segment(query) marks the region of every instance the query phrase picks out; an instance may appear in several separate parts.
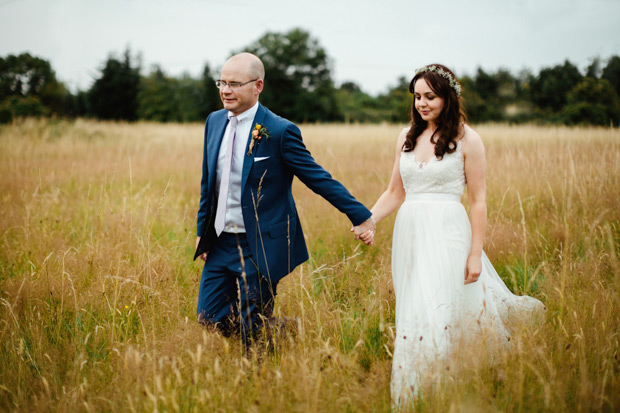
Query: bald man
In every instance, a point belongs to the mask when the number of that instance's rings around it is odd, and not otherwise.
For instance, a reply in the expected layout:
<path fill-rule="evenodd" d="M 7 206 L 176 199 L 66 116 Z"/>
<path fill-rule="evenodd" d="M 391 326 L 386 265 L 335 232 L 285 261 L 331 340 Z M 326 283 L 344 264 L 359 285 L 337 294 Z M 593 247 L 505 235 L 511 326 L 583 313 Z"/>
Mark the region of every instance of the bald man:
<path fill-rule="evenodd" d="M 309 258 L 291 189 L 293 177 L 297 176 L 307 186 L 348 216 L 358 234 L 375 228 L 371 212 L 353 197 L 346 188 L 315 162 L 303 142 L 299 128 L 291 122 L 276 115 L 260 104 L 258 100 L 264 85 L 265 73 L 262 61 L 251 53 L 241 53 L 230 58 L 222 68 L 220 78 L 216 82 L 224 108 L 209 115 L 206 119 L 200 202 L 197 217 L 197 234 L 195 258 L 200 257 L 205 261 L 200 283 L 197 310 L 198 321 L 206 325 L 214 325 L 226 334 L 239 331 L 246 347 L 266 320 L 270 320 L 279 280 Z"/>

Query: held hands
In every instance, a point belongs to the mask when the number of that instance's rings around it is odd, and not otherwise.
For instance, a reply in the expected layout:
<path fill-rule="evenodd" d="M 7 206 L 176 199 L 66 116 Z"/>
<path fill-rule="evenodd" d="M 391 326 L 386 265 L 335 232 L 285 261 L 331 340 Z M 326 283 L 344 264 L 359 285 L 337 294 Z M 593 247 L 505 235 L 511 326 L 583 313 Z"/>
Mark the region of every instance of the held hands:
<path fill-rule="evenodd" d="M 371 246 L 374 242 L 374 238 L 376 227 L 374 217 L 371 216 L 368 220 L 357 226 L 352 227 L 350 231 L 354 233 L 354 239 L 361 239 L 365 244 Z"/>
<path fill-rule="evenodd" d="M 478 281 L 480 276 L 482 267 L 481 260 L 481 254 L 473 254 L 468 257 L 466 265 L 466 269 L 465 280 L 464 284 L 466 285 Z"/>

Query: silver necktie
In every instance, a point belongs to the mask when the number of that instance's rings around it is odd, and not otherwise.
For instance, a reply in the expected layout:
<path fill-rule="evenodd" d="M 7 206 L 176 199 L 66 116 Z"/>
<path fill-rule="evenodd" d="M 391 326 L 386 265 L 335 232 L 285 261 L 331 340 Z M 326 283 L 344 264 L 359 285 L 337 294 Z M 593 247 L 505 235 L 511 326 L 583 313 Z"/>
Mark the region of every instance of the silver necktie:
<path fill-rule="evenodd" d="M 228 137 L 228 145 L 225 158 L 219 190 L 218 202 L 214 227 L 217 235 L 219 236 L 223 230 L 225 226 L 226 207 L 229 189 L 230 177 L 232 165 L 232 156 L 234 147 L 236 127 L 238 121 L 236 117 L 230 117 L 230 131 Z"/>

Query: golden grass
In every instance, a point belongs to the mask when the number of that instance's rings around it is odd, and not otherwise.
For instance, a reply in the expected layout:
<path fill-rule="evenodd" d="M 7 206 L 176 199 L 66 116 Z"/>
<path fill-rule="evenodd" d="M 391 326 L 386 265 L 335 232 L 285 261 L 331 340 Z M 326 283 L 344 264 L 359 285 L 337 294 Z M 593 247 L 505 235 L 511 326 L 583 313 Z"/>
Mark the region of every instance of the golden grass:
<path fill-rule="evenodd" d="M 244 360 L 239 342 L 204 330 L 194 320 L 200 265 L 192 262 L 202 149 L 202 125 L 119 124 L 81 121 L 73 122 L 26 121 L 0 128 L 0 410 L 14 411 L 389 411 L 394 298 L 391 288 L 390 259 L 392 216 L 380 225 L 375 248 L 362 247 L 350 238 L 348 220 L 297 181 L 294 190 L 312 257 L 279 285 L 276 313 L 300 318 L 299 333 L 276 342 L 266 353 Z M 457 357 L 457 368 L 447 371 L 440 385 L 429 389 L 419 411 L 614 411 L 620 409 L 619 347 L 620 289 L 620 134 L 619 130 L 490 125 L 477 127 L 486 144 L 489 223 L 485 250 L 513 292 L 532 294 L 544 301 L 548 309 L 545 322 L 535 328 L 517 327 L 512 349 L 490 365 L 475 357 Z M 301 128 L 314 157 L 366 204 L 371 205 L 388 184 L 398 126 L 308 125 Z"/>

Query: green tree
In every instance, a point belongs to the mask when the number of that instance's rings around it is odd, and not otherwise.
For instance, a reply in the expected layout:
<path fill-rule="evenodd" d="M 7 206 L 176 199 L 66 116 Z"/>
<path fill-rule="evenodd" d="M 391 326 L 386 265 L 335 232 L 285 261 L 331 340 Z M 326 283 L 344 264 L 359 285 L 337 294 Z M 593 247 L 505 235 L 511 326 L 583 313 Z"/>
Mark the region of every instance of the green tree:
<path fill-rule="evenodd" d="M 553 112 L 559 112 L 567 102 L 568 92 L 581 82 L 583 77 L 576 66 L 566 60 L 563 65 L 557 65 L 551 68 L 545 68 L 540 71 L 538 76 L 534 77 L 530 80 L 530 87 L 531 101 L 540 108 L 550 110 Z"/>
<path fill-rule="evenodd" d="M 205 114 L 202 107 L 203 103 L 204 93 L 202 89 L 202 82 L 200 78 L 194 78 L 185 72 L 181 77 L 175 78 L 173 83 L 175 90 L 176 112 L 177 112 L 176 119 L 180 122 L 189 122 L 204 121 L 208 113 Z"/>
<path fill-rule="evenodd" d="M 386 120 L 399 123 L 405 122 L 409 122 L 411 118 L 411 112 L 413 101 L 413 96 L 409 91 L 410 80 L 403 76 L 399 77 L 395 86 L 391 87 L 387 93 L 379 96 L 378 100 L 381 102 L 382 107 L 386 109 L 388 114 Z"/>
<path fill-rule="evenodd" d="M 179 121 L 179 115 L 177 112 L 178 104 L 177 100 L 175 80 L 166 76 L 159 66 L 155 65 L 150 75 L 141 79 L 138 97 L 139 104 L 137 113 L 139 118 L 151 121 L 166 122 Z"/>
<path fill-rule="evenodd" d="M 486 72 L 481 68 L 478 68 L 475 77 L 471 78 L 466 76 L 461 79 L 464 91 L 463 96 L 467 113 L 472 122 L 496 121 L 511 120 L 520 114 L 519 103 L 523 99 L 521 81 L 505 69 L 499 69 L 496 73 Z"/>
<path fill-rule="evenodd" d="M 89 103 L 93 115 L 100 119 L 113 120 L 122 120 L 133 121 L 137 119 L 138 107 L 138 98 L 140 82 L 140 66 L 139 59 L 133 59 L 128 48 L 126 50 L 122 59 L 117 59 L 112 56 L 109 57 L 101 70 L 100 78 L 96 79 L 92 87 L 89 92 Z"/>
<path fill-rule="evenodd" d="M 200 88 L 200 107 L 199 120 L 204 120 L 208 114 L 222 107 L 221 101 L 219 97 L 219 91 L 215 84 L 215 80 L 214 75 L 209 65 L 207 63 L 203 70 Z"/>
<path fill-rule="evenodd" d="M 55 74 L 49 62 L 41 58 L 25 53 L 18 55 L 10 55 L 0 59 L 0 121 L 9 121 L 14 117 L 52 115 L 63 115 L 66 109 L 67 92 L 63 84 L 57 81 Z"/>
<path fill-rule="evenodd" d="M 42 104 L 39 98 L 30 96 L 24 97 L 19 97 L 11 96 L 0 101 L 0 123 L 7 123 L 16 118 L 29 117 L 39 117 L 44 116 L 48 113 Z"/>
<path fill-rule="evenodd" d="M 597 79 L 599 78 L 602 72 L 601 65 L 601 59 L 598 57 L 594 57 L 592 61 L 588 66 L 586 70 L 586 76 Z"/>
<path fill-rule="evenodd" d="M 482 68 L 478 68 L 476 75 L 472 84 L 474 91 L 481 98 L 478 102 L 479 108 L 479 118 L 475 121 L 496 121 L 502 119 L 502 108 L 499 103 L 499 93 L 500 83 L 494 74 L 486 73 Z M 470 96 L 470 100 L 476 100 L 474 96 Z"/>
<path fill-rule="evenodd" d="M 208 114 L 222 107 L 219 95 L 219 91 L 215 84 L 215 80 L 211 73 L 210 66 L 206 64 L 200 78 L 193 78 L 187 74 L 176 80 L 176 88 L 177 106 L 179 113 L 178 120 L 184 122 L 201 122 L 205 120 Z"/>
<path fill-rule="evenodd" d="M 568 94 L 568 103 L 563 110 L 563 117 L 565 122 L 571 124 L 592 124 L 605 126 L 612 124 L 618 125 L 620 122 L 620 100 L 611 83 L 605 79 L 595 79 L 591 77 L 585 77 L 583 81 L 576 85 Z"/>
<path fill-rule="evenodd" d="M 186 73 L 178 78 L 167 76 L 160 67 L 155 65 L 149 75 L 141 79 L 140 91 L 138 97 L 139 102 L 138 117 L 146 120 L 164 122 L 191 122 L 204 121 L 207 115 L 211 112 L 218 109 L 219 98 L 218 91 L 208 65 L 206 65 L 200 78 L 194 78 Z"/>
<path fill-rule="evenodd" d="M 90 107 L 89 96 L 87 91 L 78 90 L 75 95 L 70 95 L 70 108 L 69 112 L 72 116 L 77 117 L 85 117 L 89 116 L 92 112 Z"/>
<path fill-rule="evenodd" d="M 265 86 L 261 96 L 261 102 L 280 115 L 294 121 L 327 121 L 343 119 L 338 109 L 333 82 L 331 76 L 331 63 L 325 51 L 316 39 L 312 38 L 308 32 L 297 28 L 284 34 L 268 32 L 257 41 L 242 50 L 256 55 L 261 58 L 265 66 Z"/>
<path fill-rule="evenodd" d="M 478 94 L 476 86 L 476 79 L 468 76 L 464 76 L 458 81 L 461 83 L 463 91 L 462 93 L 463 103 L 463 107 L 470 121 L 474 123 L 487 120 L 487 105 L 485 100 Z"/>
<path fill-rule="evenodd" d="M 484 100 L 489 100 L 493 99 L 497 97 L 498 93 L 499 84 L 496 78 L 491 74 L 486 73 L 482 68 L 478 68 L 473 85 L 474 91 Z"/>
<path fill-rule="evenodd" d="M 354 122 L 364 123 L 369 122 L 379 122 L 388 119 L 390 115 L 389 110 L 383 109 L 377 99 L 364 92 L 356 83 L 348 81 L 343 83 L 336 91 L 336 98 L 340 113 L 343 113 L 345 123 Z"/>
<path fill-rule="evenodd" d="M 602 71 L 601 78 L 605 79 L 610 82 L 619 97 L 620 95 L 620 56 L 612 56 L 608 61 L 605 67 Z"/>

